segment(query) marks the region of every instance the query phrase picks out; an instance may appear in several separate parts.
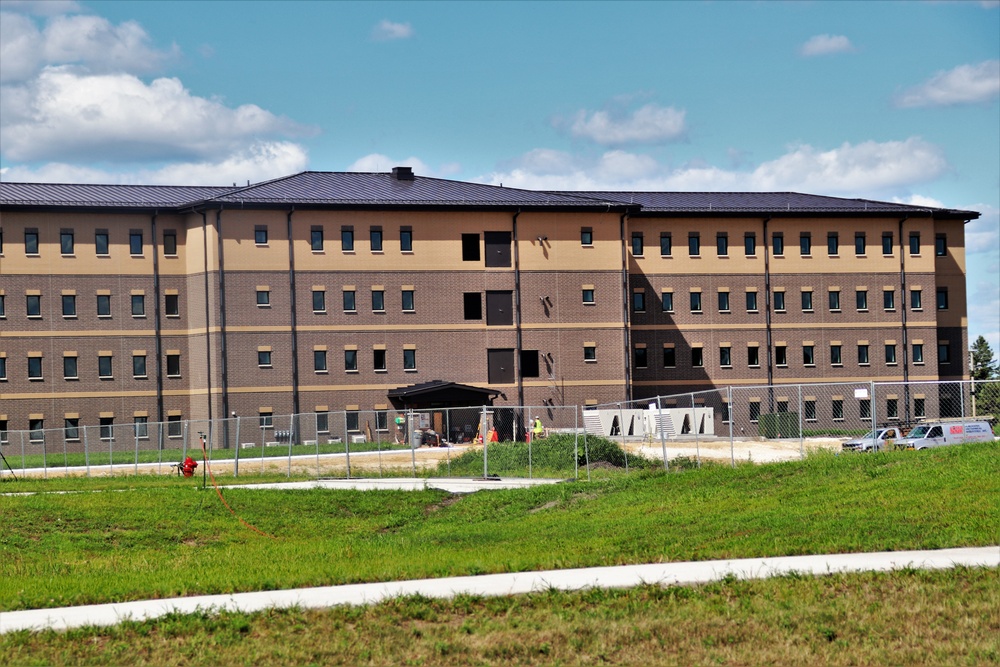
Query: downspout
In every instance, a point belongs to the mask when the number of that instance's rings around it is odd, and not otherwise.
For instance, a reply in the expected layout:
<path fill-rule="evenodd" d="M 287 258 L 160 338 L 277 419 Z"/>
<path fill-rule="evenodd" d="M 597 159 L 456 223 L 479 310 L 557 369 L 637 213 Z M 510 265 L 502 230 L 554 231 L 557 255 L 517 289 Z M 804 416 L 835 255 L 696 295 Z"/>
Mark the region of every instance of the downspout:
<path fill-rule="evenodd" d="M 627 212 L 620 215 L 620 238 L 622 259 L 623 325 L 624 363 L 625 401 L 630 401 L 632 396 L 631 375 L 630 330 L 630 303 L 626 232 L 626 221 L 628 217 Z"/>
<path fill-rule="evenodd" d="M 902 336 L 902 356 L 903 370 L 905 423 L 910 423 L 910 408 L 908 338 L 907 313 L 908 304 L 907 299 L 907 288 L 905 266 L 905 248 L 903 236 L 903 225 L 909 216 L 904 216 L 899 222 L 900 254 L 900 283 L 901 289 L 899 309 L 901 314 Z"/>
<path fill-rule="evenodd" d="M 292 219 L 294 212 L 294 207 L 287 212 L 286 225 L 289 253 L 289 267 L 291 334 L 292 378 L 292 396 L 293 404 L 292 408 L 293 418 L 297 420 L 300 413 L 299 388 L 299 365 L 297 339 L 297 305 L 296 282 L 296 270 L 294 258 L 294 244 L 292 234 Z M 292 428 L 293 434 L 298 434 L 297 422 Z"/>
<path fill-rule="evenodd" d="M 213 419 L 212 394 L 212 361 L 210 313 L 210 289 L 208 256 L 207 215 L 206 211 L 200 211 L 203 222 L 203 240 L 204 288 L 206 356 L 206 385 L 207 417 L 210 424 Z"/>
<path fill-rule="evenodd" d="M 514 273 L 515 287 L 514 294 L 515 300 L 514 307 L 516 339 L 515 344 L 516 349 L 514 362 L 517 386 L 518 406 L 524 406 L 524 394 L 523 379 L 521 371 L 520 357 L 522 350 L 522 320 L 521 297 L 520 270 L 517 220 L 522 211 L 518 209 L 513 215 L 512 222 L 512 233 L 514 252 Z"/>
<path fill-rule="evenodd" d="M 220 367 L 222 388 L 222 402 L 224 433 L 224 446 L 229 447 L 229 421 L 230 409 L 228 391 L 228 352 L 227 329 L 226 287 L 224 261 L 224 241 L 222 231 L 222 207 L 216 213 L 217 237 L 218 242 L 219 280 L 220 335 L 221 357 Z"/>
<path fill-rule="evenodd" d="M 763 219 L 763 237 L 762 241 L 764 253 L 765 269 L 764 273 L 765 285 L 764 295 L 765 305 L 765 338 L 766 354 L 767 384 L 769 388 L 769 412 L 774 414 L 773 363 L 773 337 L 772 326 L 770 266 L 770 249 L 768 233 L 768 224 L 772 217 L 769 216 Z"/>
<path fill-rule="evenodd" d="M 162 358 L 162 344 L 161 297 L 157 237 L 157 218 L 158 214 L 154 212 L 151 217 L 152 252 L 153 258 L 154 325 L 156 369 L 156 408 L 157 422 L 162 424 L 164 420 L 163 389 Z"/>

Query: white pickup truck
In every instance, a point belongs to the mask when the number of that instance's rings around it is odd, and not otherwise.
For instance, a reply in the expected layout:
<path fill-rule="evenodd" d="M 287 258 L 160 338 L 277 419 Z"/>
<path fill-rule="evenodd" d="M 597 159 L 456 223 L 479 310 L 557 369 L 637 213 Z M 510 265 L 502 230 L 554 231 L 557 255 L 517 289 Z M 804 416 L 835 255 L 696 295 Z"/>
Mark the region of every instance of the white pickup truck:
<path fill-rule="evenodd" d="M 885 427 L 871 431 L 859 438 L 853 439 L 842 444 L 842 451 L 880 451 L 885 450 L 887 441 L 895 441 L 903 437 L 899 429 L 895 427 Z"/>

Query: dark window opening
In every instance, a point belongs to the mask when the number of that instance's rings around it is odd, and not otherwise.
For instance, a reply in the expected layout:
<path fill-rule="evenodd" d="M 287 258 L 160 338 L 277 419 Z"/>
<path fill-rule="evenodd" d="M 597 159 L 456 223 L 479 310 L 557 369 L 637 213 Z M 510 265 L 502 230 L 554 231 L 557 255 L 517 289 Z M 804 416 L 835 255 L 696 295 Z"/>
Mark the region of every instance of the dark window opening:
<path fill-rule="evenodd" d="M 462 261 L 480 261 L 480 243 L 478 234 L 461 234 L 462 248 Z"/>
<path fill-rule="evenodd" d="M 465 320 L 482 320 L 482 295 L 477 291 L 472 293 L 463 293 L 463 312 Z"/>
<path fill-rule="evenodd" d="M 522 377 L 540 377 L 539 360 L 539 352 L 536 350 L 522 350 L 520 353 L 520 371 Z"/>

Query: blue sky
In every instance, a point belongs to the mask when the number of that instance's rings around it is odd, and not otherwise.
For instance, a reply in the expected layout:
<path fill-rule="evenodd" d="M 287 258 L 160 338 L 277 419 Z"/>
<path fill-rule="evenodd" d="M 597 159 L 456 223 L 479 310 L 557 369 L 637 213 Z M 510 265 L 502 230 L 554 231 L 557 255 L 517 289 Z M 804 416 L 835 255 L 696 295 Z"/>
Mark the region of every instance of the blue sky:
<path fill-rule="evenodd" d="M 984 215 L 968 225 L 970 338 L 983 334 L 1000 351 L 1000 2 L 474 2 L 89 2 L 0 0 L 0 178 L 6 181 L 121 182 L 224 184 L 254 182 L 308 169 L 384 171 L 405 163 L 421 174 L 531 188 L 682 190 L 787 190 L 971 209 Z"/>

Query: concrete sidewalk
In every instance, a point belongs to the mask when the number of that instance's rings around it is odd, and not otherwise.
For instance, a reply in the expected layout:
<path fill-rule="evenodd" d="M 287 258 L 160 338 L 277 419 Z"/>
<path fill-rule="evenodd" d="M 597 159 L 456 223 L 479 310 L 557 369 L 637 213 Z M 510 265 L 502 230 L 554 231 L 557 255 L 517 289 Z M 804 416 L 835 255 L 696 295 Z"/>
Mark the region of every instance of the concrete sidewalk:
<path fill-rule="evenodd" d="M 590 588 L 626 588 L 644 584 L 677 585 L 705 583 L 732 576 L 742 579 L 762 578 L 792 573 L 819 575 L 843 572 L 882 571 L 904 568 L 943 569 L 958 566 L 1000 567 L 1000 546 L 938 550 L 818 555 L 670 563 L 528 572 L 376 583 L 140 601 L 73 607 L 4 612 L 0 612 L 0 634 L 20 630 L 65 629 L 86 626 L 108 626 L 127 620 L 139 621 L 153 619 L 172 612 L 191 613 L 208 610 L 254 612 L 270 608 L 325 608 L 340 605 L 372 604 L 396 597 L 417 594 L 433 598 L 447 598 L 461 593 L 483 596 L 502 596 L 548 590 L 576 590 Z"/>

